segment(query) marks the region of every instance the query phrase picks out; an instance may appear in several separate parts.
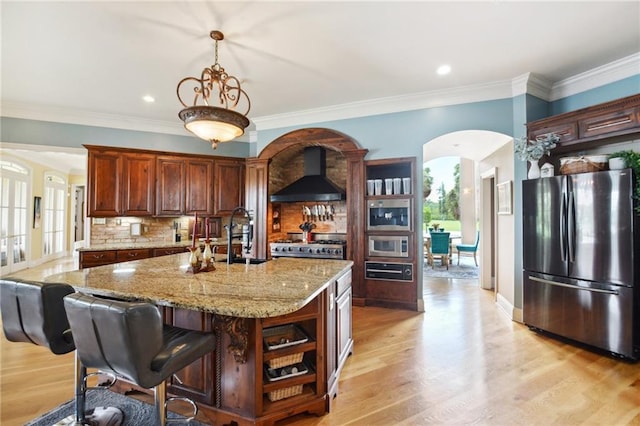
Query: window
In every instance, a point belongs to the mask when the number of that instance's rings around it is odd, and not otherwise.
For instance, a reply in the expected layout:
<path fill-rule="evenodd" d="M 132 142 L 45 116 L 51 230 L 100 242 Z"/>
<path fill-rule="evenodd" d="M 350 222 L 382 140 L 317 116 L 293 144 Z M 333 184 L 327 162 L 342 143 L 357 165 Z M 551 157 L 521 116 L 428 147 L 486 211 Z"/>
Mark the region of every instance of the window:
<path fill-rule="evenodd" d="M 51 173 L 45 173 L 43 221 L 43 257 L 58 257 L 64 255 L 65 251 L 65 242 L 66 228 L 65 224 L 66 212 L 66 180 L 58 175 Z"/>

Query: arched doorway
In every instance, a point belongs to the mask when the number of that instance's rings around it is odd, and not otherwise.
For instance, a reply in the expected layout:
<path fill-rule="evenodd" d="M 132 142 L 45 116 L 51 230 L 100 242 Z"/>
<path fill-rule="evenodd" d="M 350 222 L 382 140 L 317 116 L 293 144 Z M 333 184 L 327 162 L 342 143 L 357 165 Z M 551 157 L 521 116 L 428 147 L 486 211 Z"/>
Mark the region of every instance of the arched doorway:
<path fill-rule="evenodd" d="M 423 163 L 437 158 L 455 156 L 469 160 L 467 164 L 472 162 L 475 187 L 472 190 L 476 197 L 477 208 L 472 209 L 478 215 L 469 219 L 465 228 L 475 230 L 477 220 L 480 224 L 480 230 L 481 234 L 479 251 L 484 254 L 480 262 L 480 285 L 484 288 L 494 288 L 496 272 L 500 269 L 500 256 L 498 252 L 498 244 L 501 239 L 513 234 L 513 218 L 498 221 L 493 208 L 495 201 L 493 188 L 497 183 L 507 180 L 513 180 L 513 161 L 512 136 L 489 131 L 477 130 L 467 130 L 454 132 L 440 136 L 428 142 L 423 145 Z"/>

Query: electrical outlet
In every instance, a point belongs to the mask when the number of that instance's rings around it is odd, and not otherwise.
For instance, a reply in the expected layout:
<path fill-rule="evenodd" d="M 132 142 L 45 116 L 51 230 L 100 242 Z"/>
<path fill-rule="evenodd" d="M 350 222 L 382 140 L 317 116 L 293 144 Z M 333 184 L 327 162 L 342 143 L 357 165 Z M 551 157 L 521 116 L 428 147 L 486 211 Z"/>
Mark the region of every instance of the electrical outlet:
<path fill-rule="evenodd" d="M 144 233 L 148 233 L 149 229 L 148 226 L 144 226 L 143 228 L 144 232 L 143 230 Z"/>

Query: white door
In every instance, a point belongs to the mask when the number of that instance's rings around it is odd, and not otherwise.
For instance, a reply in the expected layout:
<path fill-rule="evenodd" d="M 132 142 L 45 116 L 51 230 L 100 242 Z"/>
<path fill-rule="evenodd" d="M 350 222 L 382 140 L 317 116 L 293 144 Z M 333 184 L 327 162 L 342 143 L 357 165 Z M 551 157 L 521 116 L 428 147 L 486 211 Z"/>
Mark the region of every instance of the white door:
<path fill-rule="evenodd" d="M 66 234 L 66 205 L 67 201 L 66 192 L 66 183 L 65 179 L 57 175 L 48 172 L 45 176 L 43 221 L 43 259 L 48 260 L 60 257 L 66 254 L 66 246 L 65 242 Z"/>
<path fill-rule="evenodd" d="M 11 161 L 3 160 L 0 163 L 1 178 L 0 191 L 0 274 L 5 275 L 26 268 L 27 264 L 28 243 L 29 203 L 29 187 L 30 171 L 25 167 Z"/>

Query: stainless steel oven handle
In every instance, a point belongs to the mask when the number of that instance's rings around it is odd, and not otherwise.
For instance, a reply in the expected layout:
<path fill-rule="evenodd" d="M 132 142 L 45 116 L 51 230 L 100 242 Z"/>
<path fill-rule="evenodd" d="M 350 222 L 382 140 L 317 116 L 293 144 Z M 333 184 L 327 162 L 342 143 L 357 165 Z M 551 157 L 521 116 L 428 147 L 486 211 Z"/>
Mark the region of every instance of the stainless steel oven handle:
<path fill-rule="evenodd" d="M 618 295 L 620 292 L 613 290 L 608 290 L 593 288 L 586 288 L 568 284 L 560 283 L 544 279 L 532 276 L 528 276 L 530 280 L 540 282 L 546 284 L 562 287 L 571 288 L 577 290 L 581 290 L 599 293 L 603 293 L 607 294 Z"/>
<path fill-rule="evenodd" d="M 371 269 L 366 269 L 366 272 L 376 272 L 385 273 L 402 274 L 403 272 L 404 271 L 389 270 Z"/>

